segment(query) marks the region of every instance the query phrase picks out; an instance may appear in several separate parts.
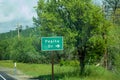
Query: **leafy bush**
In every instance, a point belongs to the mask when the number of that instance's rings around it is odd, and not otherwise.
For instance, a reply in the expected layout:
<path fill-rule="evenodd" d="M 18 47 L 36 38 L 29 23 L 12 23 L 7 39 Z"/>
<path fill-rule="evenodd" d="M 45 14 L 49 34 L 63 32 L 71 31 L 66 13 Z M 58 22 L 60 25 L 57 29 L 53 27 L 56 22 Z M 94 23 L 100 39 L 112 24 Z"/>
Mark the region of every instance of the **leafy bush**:
<path fill-rule="evenodd" d="M 62 65 L 69 66 L 79 66 L 79 61 L 77 60 L 63 60 L 63 58 L 60 62 L 60 66 L 64 66 Z"/>
<path fill-rule="evenodd" d="M 36 51 L 33 45 L 32 44 L 32 39 L 30 38 L 20 38 L 20 39 L 16 41 L 12 47 L 13 48 L 10 53 L 10 59 L 11 59 L 15 61 L 27 63 L 38 63 L 39 59 L 39 53 L 37 52 Z"/>

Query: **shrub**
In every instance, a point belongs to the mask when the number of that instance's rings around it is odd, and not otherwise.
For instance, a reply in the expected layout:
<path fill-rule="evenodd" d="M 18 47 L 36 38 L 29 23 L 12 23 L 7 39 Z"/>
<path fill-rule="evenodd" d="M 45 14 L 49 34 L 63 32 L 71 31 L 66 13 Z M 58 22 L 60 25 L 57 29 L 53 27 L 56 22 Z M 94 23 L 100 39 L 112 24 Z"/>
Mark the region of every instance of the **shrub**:
<path fill-rule="evenodd" d="M 60 64 L 60 66 L 64 66 L 62 65 L 69 66 L 79 66 L 79 61 L 77 60 L 65 60 L 61 59 Z"/>

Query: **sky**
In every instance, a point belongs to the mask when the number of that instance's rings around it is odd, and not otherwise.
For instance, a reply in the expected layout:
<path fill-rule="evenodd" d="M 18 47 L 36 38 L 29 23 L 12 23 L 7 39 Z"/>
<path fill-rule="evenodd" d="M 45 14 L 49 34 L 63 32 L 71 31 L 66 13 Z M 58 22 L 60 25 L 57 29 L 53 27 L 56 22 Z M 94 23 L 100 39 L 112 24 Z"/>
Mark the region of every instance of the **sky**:
<path fill-rule="evenodd" d="M 17 24 L 23 25 L 24 26 L 29 25 L 27 26 L 32 26 L 33 24 L 32 17 L 34 16 L 35 18 L 37 14 L 36 13 L 34 7 L 35 6 L 37 5 L 37 1 L 39 0 L 0 0 L 0 33 L 10 32 L 8 31 L 13 30 L 15 30 L 17 26 Z"/>
<path fill-rule="evenodd" d="M 98 5 L 102 5 L 102 1 L 104 0 L 93 0 L 94 3 Z"/>
<path fill-rule="evenodd" d="M 9 32 L 11 30 L 15 30 L 17 26 L 17 24 L 25 26 L 27 25 L 31 27 L 33 26 L 33 22 L 32 19 L 33 15 L 35 18 L 37 15 L 35 11 L 34 6 L 38 5 L 37 4 L 37 1 L 39 0 L 0 0 L 0 33 L 1 33 Z M 99 4 L 98 5 L 102 2 L 99 2 L 102 0 L 95 0 L 95 4 Z"/>

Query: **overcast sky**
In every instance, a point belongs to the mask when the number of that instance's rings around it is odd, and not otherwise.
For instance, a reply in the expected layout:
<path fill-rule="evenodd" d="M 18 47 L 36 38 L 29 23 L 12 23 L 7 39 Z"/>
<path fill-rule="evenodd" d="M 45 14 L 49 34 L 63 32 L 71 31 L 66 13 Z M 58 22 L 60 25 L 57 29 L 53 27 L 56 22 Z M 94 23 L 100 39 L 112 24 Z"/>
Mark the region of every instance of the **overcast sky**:
<path fill-rule="evenodd" d="M 16 25 L 19 24 L 23 25 L 24 26 L 28 25 L 29 26 L 31 27 L 33 23 L 32 18 L 34 15 L 36 18 L 36 13 L 34 8 L 33 7 L 37 5 L 37 1 L 39 0 L 0 0 L 0 33 L 9 32 L 10 30 L 14 30 L 16 29 Z M 95 0 L 95 4 L 99 4 L 101 3 L 100 1 L 102 0 Z"/>
<path fill-rule="evenodd" d="M 33 9 L 33 7 L 37 5 L 37 1 L 39 0 L 0 0 L 0 33 L 7 32 L 11 30 L 15 30 L 16 26 L 18 23 L 25 26 L 26 25 L 32 26 L 32 17 L 37 15 L 36 14 L 34 7 Z"/>

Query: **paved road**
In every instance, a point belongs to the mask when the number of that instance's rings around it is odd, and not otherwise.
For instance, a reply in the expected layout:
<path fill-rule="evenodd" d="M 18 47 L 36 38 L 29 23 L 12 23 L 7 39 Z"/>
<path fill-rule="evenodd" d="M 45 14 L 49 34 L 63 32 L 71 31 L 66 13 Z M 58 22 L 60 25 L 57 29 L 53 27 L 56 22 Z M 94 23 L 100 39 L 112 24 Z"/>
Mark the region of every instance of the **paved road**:
<path fill-rule="evenodd" d="M 5 73 L 6 72 L 0 71 L 0 80 L 17 80 L 13 78 Z"/>

